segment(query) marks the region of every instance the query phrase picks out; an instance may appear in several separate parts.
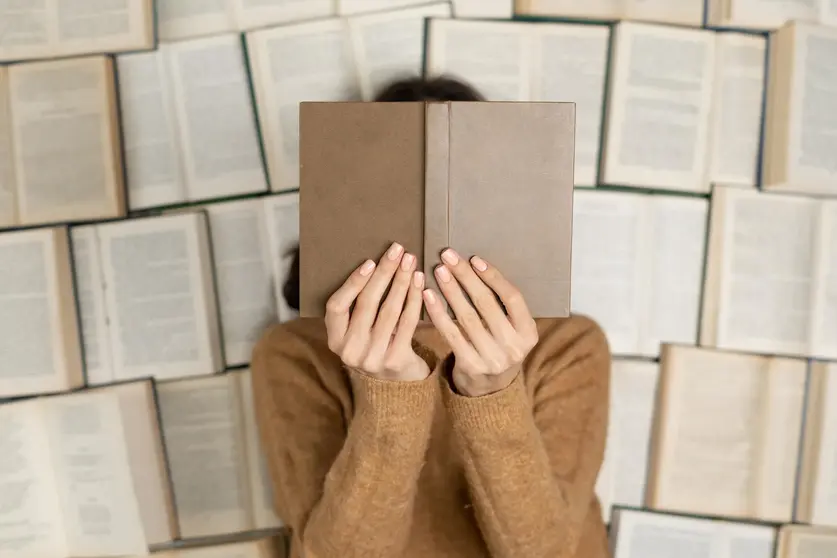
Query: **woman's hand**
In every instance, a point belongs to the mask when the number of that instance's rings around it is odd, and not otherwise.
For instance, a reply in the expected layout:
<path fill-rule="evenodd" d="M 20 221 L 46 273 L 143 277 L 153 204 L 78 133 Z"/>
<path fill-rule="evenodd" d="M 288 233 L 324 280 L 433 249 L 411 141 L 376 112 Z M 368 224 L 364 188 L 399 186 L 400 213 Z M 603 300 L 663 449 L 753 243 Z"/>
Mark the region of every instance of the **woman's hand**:
<path fill-rule="evenodd" d="M 346 366 L 380 379 L 403 381 L 419 381 L 429 377 L 430 371 L 425 361 L 415 353 L 412 347 L 412 339 L 421 315 L 424 274 L 414 271 L 417 259 L 411 254 L 404 254 L 404 248 L 397 243 L 392 245 L 377 265 L 370 259 L 361 265 L 331 297 L 327 303 L 325 321 L 330 349 L 339 356 Z M 381 301 L 389 287 L 389 294 Z"/>
<path fill-rule="evenodd" d="M 476 256 L 466 262 L 453 249 L 447 249 L 442 255 L 443 264 L 436 268 L 435 275 L 443 295 L 455 314 L 458 324 L 451 319 L 438 295 L 428 288 L 423 294 L 428 313 L 435 326 L 447 341 L 455 356 L 453 379 L 456 389 L 464 395 L 475 397 L 501 391 L 510 385 L 519 372 L 521 364 L 538 341 L 537 326 L 519 290 L 509 282 L 494 268 Z M 469 303 L 463 292 L 463 287 L 473 304 Z M 502 305 L 497 300 L 498 295 Z"/>

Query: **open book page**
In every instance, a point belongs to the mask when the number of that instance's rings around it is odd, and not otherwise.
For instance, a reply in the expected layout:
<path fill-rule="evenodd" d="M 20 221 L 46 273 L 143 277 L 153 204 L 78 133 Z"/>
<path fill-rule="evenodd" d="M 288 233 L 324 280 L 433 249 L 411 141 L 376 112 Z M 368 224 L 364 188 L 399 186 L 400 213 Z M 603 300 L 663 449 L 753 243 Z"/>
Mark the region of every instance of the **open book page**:
<path fill-rule="evenodd" d="M 53 471 L 50 466 L 50 448 L 42 410 L 43 400 L 31 400 L 22 402 L 0 405 L 0 453 L 3 465 L 0 469 L 0 492 L 3 496 L 0 512 L 0 549 L 4 555 L 26 558 L 34 558 L 44 556 L 68 556 L 70 550 L 65 546 L 64 525 L 57 493 L 58 489 Z"/>
<path fill-rule="evenodd" d="M 125 441 L 118 396 L 104 392 L 85 392 L 46 400 L 44 407 L 47 431 L 50 439 L 51 465 L 57 476 L 56 486 L 62 509 L 69 552 L 70 556 L 118 556 L 143 552 L 148 548 L 132 478 L 129 459 Z"/>
<path fill-rule="evenodd" d="M 803 478 L 801 481 L 810 485 L 807 489 L 811 494 L 809 510 L 805 519 L 815 524 L 837 527 L 837 363 L 818 363 L 813 365 L 814 369 L 812 373 L 818 375 L 816 384 L 820 390 L 809 392 L 810 405 L 818 405 L 816 420 L 807 420 L 805 427 L 806 444 L 816 443 L 810 452 L 814 457 L 814 463 L 811 464 L 812 478 Z"/>
<path fill-rule="evenodd" d="M 716 60 L 713 98 L 712 129 L 710 141 L 709 182 L 716 183 L 754 186 L 756 182 L 762 118 L 762 111 L 764 90 L 766 41 L 763 37 L 739 34 L 721 34 L 716 35 Z"/>
<path fill-rule="evenodd" d="M 203 214 L 188 214 L 140 219 L 100 225 L 98 230 L 103 261 L 114 368 L 115 379 L 130 379 L 151 376 L 161 379 L 213 373 L 222 368 L 211 264 Z"/>
<path fill-rule="evenodd" d="M 760 444 L 763 425 L 763 411 L 768 392 L 764 358 L 691 347 L 667 345 L 662 349 L 660 391 L 653 445 L 652 461 L 647 504 L 655 508 L 689 513 L 735 517 L 759 517 L 754 500 L 759 468 L 763 466 Z"/>
<path fill-rule="evenodd" d="M 20 216 L 22 224 L 114 217 L 124 214 L 124 203 L 113 71 L 110 60 L 102 56 L 15 65 L 9 70 Z"/>
<path fill-rule="evenodd" d="M 87 385 L 97 385 L 113 381 L 112 355 L 110 349 L 110 340 L 101 257 L 98 238 L 95 225 L 71 228 L 71 231 L 76 291 L 84 352 Z"/>
<path fill-rule="evenodd" d="M 262 133 L 272 189 L 277 191 L 299 187 L 299 103 L 303 101 L 346 101 L 360 99 L 360 94 L 346 25 L 343 20 L 334 19 L 325 21 L 264 30 L 248 33 L 247 42 Z"/>
<path fill-rule="evenodd" d="M 278 321 L 285 322 L 297 318 L 299 313 L 288 305 L 283 292 L 283 288 L 288 278 L 293 259 L 293 250 L 299 246 L 300 227 L 299 220 L 299 193 L 266 197 L 264 201 L 267 220 L 268 235 L 270 240 L 270 260 L 272 264 L 272 279 L 274 295 L 278 311 Z"/>
<path fill-rule="evenodd" d="M 717 320 L 716 346 L 726 349 L 792 355 L 806 354 L 808 349 L 815 233 L 817 202 L 809 199 L 774 195 L 732 188 L 716 188 L 713 197 L 713 206 L 718 203 L 718 210 L 713 210 L 712 227 L 721 227 L 723 238 L 718 253 L 709 253 L 710 265 L 720 266 L 720 293 Z"/>
<path fill-rule="evenodd" d="M 704 0 L 623 0 L 624 10 L 623 17 L 629 19 L 685 25 L 700 27 L 703 23 Z"/>
<path fill-rule="evenodd" d="M 244 531 L 252 528 L 248 486 L 246 480 L 246 457 L 240 407 L 233 375 L 222 375 L 207 378 L 158 383 L 158 395 L 165 441 L 171 470 L 181 534 L 185 538 L 206 536 Z"/>
<path fill-rule="evenodd" d="M 729 19 L 727 23 L 731 26 L 738 27 L 760 29 L 775 29 L 790 21 L 796 20 L 801 21 L 817 21 L 822 3 L 827 3 L 832 0 L 729 0 Z"/>
<path fill-rule="evenodd" d="M 428 0 L 335 0 L 338 10 L 338 15 L 352 15 L 361 13 L 376 12 L 426 4 Z"/>
<path fill-rule="evenodd" d="M 463 80 L 476 88 L 485 99 L 491 101 L 530 101 L 531 76 L 530 67 L 531 40 L 525 31 L 532 27 L 521 23 L 442 20 L 432 20 L 428 29 L 427 63 L 426 71 L 429 76 L 447 75 Z"/>
<path fill-rule="evenodd" d="M 820 206 L 819 226 L 815 244 L 816 248 L 816 258 L 812 304 L 812 318 L 810 351 L 812 356 L 837 360 L 837 201 L 821 201 Z"/>
<path fill-rule="evenodd" d="M 335 0 L 232 0 L 235 10 L 238 30 L 247 30 L 255 28 L 306 20 L 324 18 L 334 15 L 335 9 Z"/>
<path fill-rule="evenodd" d="M 795 525 L 788 525 L 781 528 L 779 540 L 779 552 L 776 558 L 831 558 L 837 554 L 837 531 L 833 529 Z"/>
<path fill-rule="evenodd" d="M 177 108 L 176 112 L 183 150 L 183 161 L 189 200 L 200 200 L 267 190 L 267 181 L 264 170 L 254 108 L 241 37 L 236 34 L 179 42 L 164 46 L 164 54 L 169 65 Z"/>
<path fill-rule="evenodd" d="M 211 234 L 226 361 L 228 366 L 249 363 L 253 348 L 267 325 L 274 321 L 276 314 L 271 271 L 272 261 L 268 246 L 268 232 L 266 228 L 262 198 L 207 206 Z"/>
<path fill-rule="evenodd" d="M 128 191 L 128 203 L 131 210 L 138 210 L 156 206 L 185 202 L 187 198 L 181 158 L 182 151 L 178 135 L 172 89 L 162 50 L 152 52 L 128 54 L 117 56 L 116 61 L 119 78 L 120 110 L 124 142 L 126 179 Z"/>
<path fill-rule="evenodd" d="M 605 19 L 618 19 L 624 16 L 623 6 L 626 0 L 588 0 L 582 3 L 575 0 L 516 0 L 515 12 L 522 14 L 559 17 Z"/>
<path fill-rule="evenodd" d="M 422 74 L 425 40 L 425 18 L 449 18 L 451 14 L 450 2 L 440 2 L 419 8 L 354 17 L 348 20 L 355 60 L 359 74 L 361 91 L 364 100 L 371 100 L 387 85 L 393 81 L 407 77 L 418 77 Z"/>
<path fill-rule="evenodd" d="M 596 184 L 599 161 L 600 138 L 610 33 L 608 26 L 554 24 L 530 26 L 534 36 L 531 75 L 532 80 L 531 101 L 560 101 L 576 103 L 575 185 L 592 186 Z"/>
<path fill-rule="evenodd" d="M 712 75 L 714 68 L 714 34 L 710 31 L 621 22 L 614 28 L 615 40 L 611 62 L 610 85 L 606 118 L 602 181 L 609 184 L 704 192 L 709 191 L 704 176 L 711 103 Z"/>
<path fill-rule="evenodd" d="M 465 18 L 478 18 L 509 19 L 513 16 L 514 8 L 514 0 L 453 0 L 453 9 L 455 17 L 460 19 Z"/>
<path fill-rule="evenodd" d="M 652 275 L 646 297 L 650 308 L 642 341 L 642 354 L 657 356 L 662 342 L 690 344 L 697 343 L 709 210 L 708 200 L 692 198 L 667 196 L 653 196 L 647 199 L 650 213 L 648 220 L 652 223 L 651 242 Z"/>
<path fill-rule="evenodd" d="M 235 16 L 233 4 L 233 0 L 157 0 L 158 30 L 160 40 L 166 42 L 235 31 Z"/>
<path fill-rule="evenodd" d="M 655 362 L 623 360 L 613 360 L 612 365 L 610 397 L 611 404 L 606 451 L 603 465 L 595 488 L 602 504 L 605 522 L 609 520 L 612 505 L 641 507 L 644 501 L 648 454 L 655 403 L 659 367 Z"/>
<path fill-rule="evenodd" d="M 599 323 L 607 336 L 613 354 L 631 355 L 639 353 L 641 316 L 646 313 L 642 291 L 646 269 L 642 260 L 641 248 L 646 242 L 643 223 L 647 197 L 623 193 L 576 190 L 574 194 L 572 253 L 572 312 L 589 315 Z"/>
<path fill-rule="evenodd" d="M 12 138 L 12 128 L 8 72 L 6 68 L 0 68 L 0 228 L 17 224 L 16 179 L 14 167 L 14 158 Z"/>
<path fill-rule="evenodd" d="M 0 352 L 4 363 L 0 368 L 0 398 L 63 391 L 83 386 L 83 370 L 73 291 L 69 248 L 66 229 L 56 228 L 14 232 L 0 234 L 0 260 L 4 270 L 0 277 Z"/>

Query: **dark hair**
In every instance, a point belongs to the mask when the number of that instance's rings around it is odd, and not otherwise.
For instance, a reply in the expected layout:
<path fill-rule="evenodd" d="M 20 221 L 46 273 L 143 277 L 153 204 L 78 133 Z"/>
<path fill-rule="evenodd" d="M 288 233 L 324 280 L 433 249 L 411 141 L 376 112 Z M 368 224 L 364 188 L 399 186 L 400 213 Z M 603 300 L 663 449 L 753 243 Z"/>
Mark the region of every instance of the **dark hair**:
<path fill-rule="evenodd" d="M 443 76 L 427 79 L 418 77 L 398 80 L 381 89 L 375 97 L 374 102 L 409 102 L 432 101 L 483 101 L 484 99 L 476 89 L 466 83 L 450 77 Z M 300 306 L 300 250 L 298 245 L 292 252 L 293 256 L 286 281 L 283 287 L 283 295 L 289 307 L 298 311 Z"/>

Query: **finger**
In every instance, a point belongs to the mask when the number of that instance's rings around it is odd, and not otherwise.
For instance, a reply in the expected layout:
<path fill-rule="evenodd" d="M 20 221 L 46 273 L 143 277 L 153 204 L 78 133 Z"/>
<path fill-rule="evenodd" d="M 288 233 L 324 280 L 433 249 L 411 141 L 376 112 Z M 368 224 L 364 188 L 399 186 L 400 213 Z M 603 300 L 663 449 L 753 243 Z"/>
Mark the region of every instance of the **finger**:
<path fill-rule="evenodd" d="M 380 310 L 376 321 L 372 329 L 370 345 L 370 354 L 383 355 L 389 346 L 397 324 L 404 308 L 404 303 L 410 288 L 411 280 L 417 259 L 411 254 L 405 254 L 401 260 L 399 268 L 395 275 L 389 292 Z"/>
<path fill-rule="evenodd" d="M 499 297 L 505 307 L 512 325 L 521 334 L 525 333 L 530 334 L 537 331 L 535 322 L 521 292 L 502 275 L 497 269 L 475 255 L 471 260 L 471 264 L 478 275 Z"/>
<path fill-rule="evenodd" d="M 383 296 L 391 282 L 393 277 L 399 266 L 403 253 L 403 247 L 397 243 L 393 243 L 386 253 L 379 260 L 377 267 L 366 285 L 358 296 L 349 327 L 349 335 L 355 330 L 369 332 L 376 318 Z"/>
<path fill-rule="evenodd" d="M 420 319 L 422 307 L 422 293 L 425 283 L 424 273 L 420 272 L 414 272 L 405 305 L 398 323 L 395 335 L 392 341 L 392 346 L 397 347 L 411 347 L 412 339 Z"/>
<path fill-rule="evenodd" d="M 368 260 L 355 270 L 342 286 L 330 297 L 326 305 L 325 322 L 329 340 L 340 344 L 348 331 L 351 306 L 368 282 L 376 265 L 372 260 Z"/>
<path fill-rule="evenodd" d="M 478 313 L 466 298 L 460 285 L 445 265 L 440 265 L 436 269 L 437 282 L 442 293 L 453 311 L 460 325 L 481 356 L 485 357 L 496 354 L 499 347 L 483 324 Z"/>
<path fill-rule="evenodd" d="M 423 298 L 428 314 L 433 324 L 446 341 L 461 363 L 466 364 L 471 370 L 479 366 L 482 360 L 474 347 L 470 344 L 461 331 L 448 314 L 439 296 L 433 290 L 427 289 L 423 291 Z"/>

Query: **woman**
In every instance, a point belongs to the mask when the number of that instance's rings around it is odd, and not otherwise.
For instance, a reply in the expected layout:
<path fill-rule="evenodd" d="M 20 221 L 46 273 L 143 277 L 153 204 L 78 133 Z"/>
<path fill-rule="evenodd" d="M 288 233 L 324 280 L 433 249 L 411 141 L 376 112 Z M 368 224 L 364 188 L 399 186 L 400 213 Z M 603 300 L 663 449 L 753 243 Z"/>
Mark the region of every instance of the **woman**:
<path fill-rule="evenodd" d="M 293 530 L 292 556 L 302 558 L 454 558 L 603 558 L 607 556 L 606 535 L 593 487 L 603 458 L 607 418 L 610 355 L 601 329 L 585 318 L 533 320 L 518 290 L 486 261 L 446 250 L 435 273 L 441 292 L 425 289 L 425 277 L 416 268 L 416 257 L 395 243 L 378 261 L 366 260 L 328 301 L 325 320 L 305 319 L 273 327 L 255 348 L 252 366 L 258 419 L 275 489 L 276 510 Z M 382 100 L 444 99 L 447 86 L 466 87 L 450 80 L 414 80 L 389 87 L 399 96 L 382 94 Z M 426 308 L 432 323 L 420 323 L 421 309 Z M 449 318 L 444 301 L 452 308 L 457 320 Z M 293 299 L 294 277 L 286 291 Z"/>

